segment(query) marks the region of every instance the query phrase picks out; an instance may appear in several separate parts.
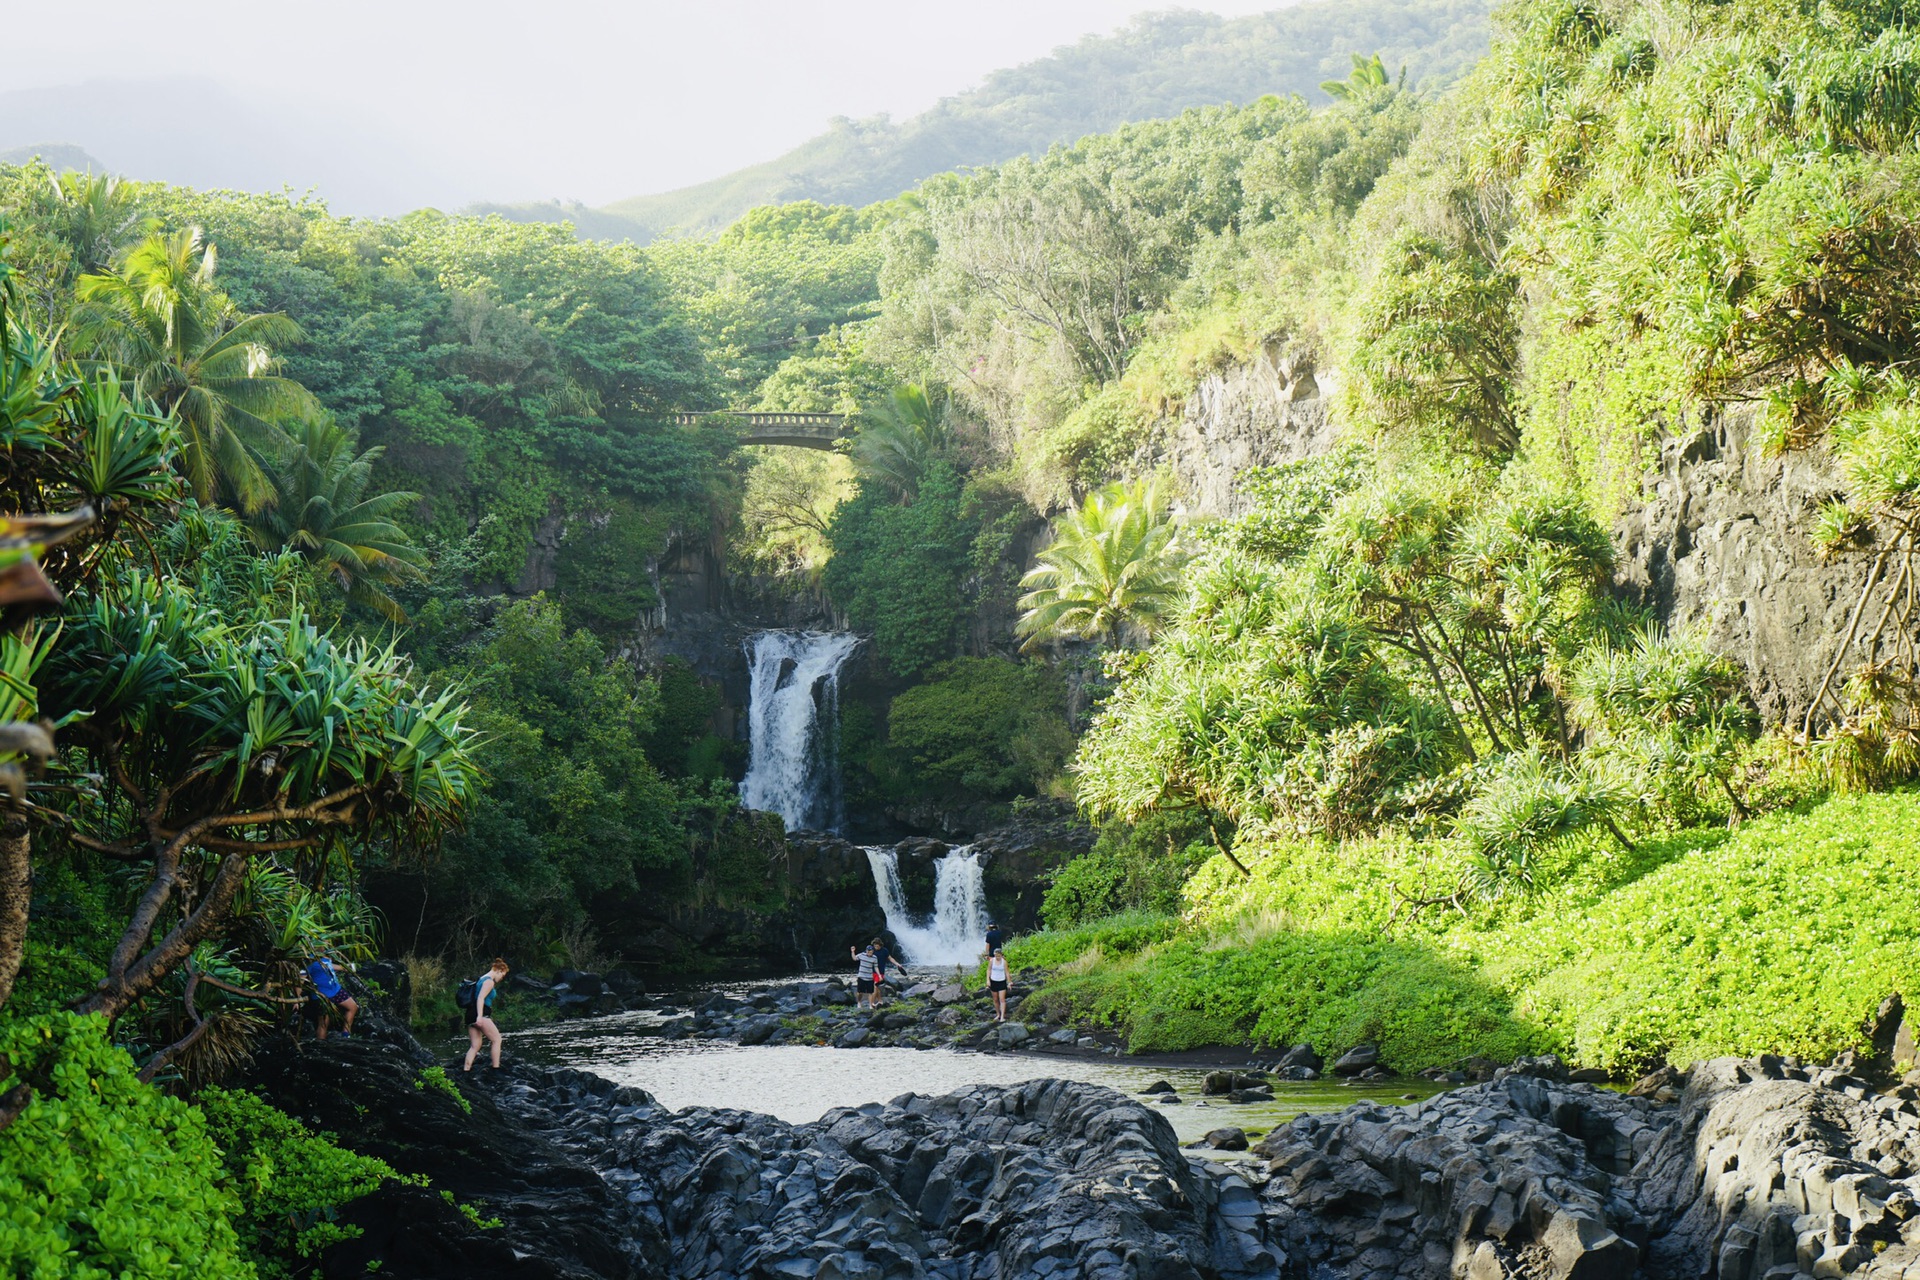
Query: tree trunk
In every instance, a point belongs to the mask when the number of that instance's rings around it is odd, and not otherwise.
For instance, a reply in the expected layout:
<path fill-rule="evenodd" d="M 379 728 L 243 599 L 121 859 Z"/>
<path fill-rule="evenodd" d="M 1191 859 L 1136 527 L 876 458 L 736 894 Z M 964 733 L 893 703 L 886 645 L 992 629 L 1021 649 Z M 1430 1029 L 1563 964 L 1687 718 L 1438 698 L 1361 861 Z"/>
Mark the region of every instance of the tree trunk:
<path fill-rule="evenodd" d="M 112 1020 L 163 980 L 177 966 L 186 960 L 200 942 L 207 938 L 224 919 L 239 888 L 248 858 L 239 852 L 228 854 L 196 908 L 161 940 L 130 966 L 110 968 L 109 974 L 79 1008 L 82 1013 L 104 1013 Z"/>
<path fill-rule="evenodd" d="M 0 822 L 0 1009 L 8 1002 L 23 960 L 31 892 L 29 826 L 23 814 L 7 814 Z"/>

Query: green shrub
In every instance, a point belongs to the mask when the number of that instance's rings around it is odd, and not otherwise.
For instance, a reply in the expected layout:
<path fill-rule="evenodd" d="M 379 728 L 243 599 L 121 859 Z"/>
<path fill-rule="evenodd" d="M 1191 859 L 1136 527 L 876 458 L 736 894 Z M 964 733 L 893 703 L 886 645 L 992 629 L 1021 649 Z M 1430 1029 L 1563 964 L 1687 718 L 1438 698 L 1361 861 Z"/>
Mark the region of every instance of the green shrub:
<path fill-rule="evenodd" d="M 1111 823 L 1103 828 L 1093 850 L 1055 870 L 1041 906 L 1042 920 L 1050 927 L 1063 928 L 1135 910 L 1164 916 L 1180 911 L 1182 884 L 1214 852 L 1204 820 L 1190 813 L 1154 814 L 1137 824 Z"/>
<path fill-rule="evenodd" d="M 220 1154 L 197 1110 L 140 1082 L 128 1054 L 107 1042 L 102 1019 L 59 1012 L 24 1018 L 0 1018 L 0 1052 L 12 1065 L 14 1076 L 0 1075 L 0 1092 L 25 1079 L 33 1085 L 36 1098 L 0 1136 L 0 1272 L 30 1280 L 248 1280 L 255 1275 L 231 1223 L 240 1203 L 224 1182 Z"/>
<path fill-rule="evenodd" d="M 888 722 L 890 745 L 910 762 L 909 788 L 923 794 L 999 800 L 1044 784 L 1061 766 L 1073 742 L 1065 720 L 1064 691 L 1058 678 L 1041 665 L 1022 665 L 997 658 L 959 658 L 933 668 L 926 683 L 911 688 L 892 699 Z"/>
<path fill-rule="evenodd" d="M 1016 968 L 1054 968 L 1078 960 L 1096 948 L 1105 957 L 1128 956 L 1173 936 L 1181 923 L 1176 917 L 1135 912 L 1110 917 L 1071 928 L 1045 930 L 1011 940 L 1005 948 L 1010 965 Z"/>
<path fill-rule="evenodd" d="M 248 1234 L 247 1245 L 263 1277 L 294 1275 L 294 1260 L 312 1258 L 328 1245 L 361 1235 L 359 1228 L 336 1221 L 339 1207 L 372 1191 L 397 1174 L 384 1161 L 354 1153 L 335 1144 L 328 1135 L 310 1133 L 302 1124 L 249 1092 L 216 1088 L 203 1091 L 197 1099 L 207 1118 L 208 1131 L 222 1149 L 230 1179 L 241 1200 Z"/>
<path fill-rule="evenodd" d="M 416 1089 L 424 1090 L 430 1088 L 451 1098 L 463 1113 L 471 1114 L 472 1109 L 471 1104 L 460 1092 L 443 1067 L 436 1065 L 423 1069 L 415 1084 Z"/>

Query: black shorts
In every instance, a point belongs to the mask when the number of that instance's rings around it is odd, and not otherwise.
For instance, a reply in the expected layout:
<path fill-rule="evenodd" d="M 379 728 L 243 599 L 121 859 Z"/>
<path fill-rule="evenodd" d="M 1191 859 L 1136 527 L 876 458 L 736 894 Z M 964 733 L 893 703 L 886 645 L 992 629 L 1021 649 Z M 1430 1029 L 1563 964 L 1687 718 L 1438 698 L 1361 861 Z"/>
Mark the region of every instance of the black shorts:
<path fill-rule="evenodd" d="M 990 992 L 1000 993 L 1008 991 L 1008 982 L 1005 980 L 990 980 L 988 986 Z"/>
<path fill-rule="evenodd" d="M 337 997 L 326 997 L 315 994 L 309 994 L 303 1007 L 303 1013 L 308 1019 L 317 1023 L 320 1019 L 333 1017 L 340 1008 L 339 1002 L 347 998 L 344 991 Z"/>
<path fill-rule="evenodd" d="M 876 988 L 876 979 L 868 978 L 856 978 L 856 991 L 861 994 L 871 994 Z"/>

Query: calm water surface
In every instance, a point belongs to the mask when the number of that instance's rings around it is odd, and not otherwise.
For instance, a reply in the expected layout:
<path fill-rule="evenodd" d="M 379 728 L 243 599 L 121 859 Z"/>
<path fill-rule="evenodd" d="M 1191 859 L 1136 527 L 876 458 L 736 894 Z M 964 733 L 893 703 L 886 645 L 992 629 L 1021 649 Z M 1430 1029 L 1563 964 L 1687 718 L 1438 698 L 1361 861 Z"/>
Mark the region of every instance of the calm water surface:
<path fill-rule="evenodd" d="M 1431 1095 L 1437 1088 L 1425 1080 L 1396 1080 L 1383 1085 L 1347 1086 L 1336 1083 L 1274 1083 L 1275 1102 L 1234 1105 L 1214 1098 L 1199 1106 L 1204 1068 L 1144 1065 L 1128 1060 L 1045 1053 L 985 1053 L 947 1049 L 875 1048 L 844 1049 L 791 1045 L 744 1047 L 723 1041 L 663 1040 L 656 1032 L 664 1017 L 649 1010 L 508 1031 L 508 1049 L 532 1061 L 581 1068 L 617 1082 L 645 1088 L 669 1108 L 722 1107 L 762 1112 L 796 1124 L 814 1121 L 831 1108 L 887 1101 L 906 1093 L 941 1095 L 972 1084 L 1009 1084 L 1055 1076 L 1102 1084 L 1132 1095 L 1159 1079 L 1173 1084 L 1184 1101 L 1176 1105 L 1153 1104 L 1168 1117 L 1182 1142 L 1192 1141 L 1211 1129 L 1233 1124 L 1257 1135 L 1303 1112 L 1336 1110 L 1363 1100 L 1403 1103 L 1405 1094 Z"/>

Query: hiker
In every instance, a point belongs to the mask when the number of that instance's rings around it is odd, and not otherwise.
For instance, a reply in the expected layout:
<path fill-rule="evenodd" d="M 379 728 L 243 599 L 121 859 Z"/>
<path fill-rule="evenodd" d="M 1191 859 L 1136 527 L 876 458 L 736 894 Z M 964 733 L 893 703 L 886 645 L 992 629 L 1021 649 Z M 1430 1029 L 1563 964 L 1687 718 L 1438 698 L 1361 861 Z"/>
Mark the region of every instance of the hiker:
<path fill-rule="evenodd" d="M 850 954 L 857 964 L 856 989 L 856 1005 L 863 1004 L 870 1008 L 877 1007 L 874 1003 L 876 990 L 876 976 L 878 969 L 878 958 L 876 953 L 878 939 L 860 952 L 850 947 Z"/>
<path fill-rule="evenodd" d="M 495 957 L 487 973 L 463 985 L 456 997 L 461 1003 L 470 1045 L 462 1070 L 470 1073 L 484 1037 L 491 1047 L 491 1068 L 497 1070 L 500 1066 L 502 1035 L 489 1013 L 500 985 L 510 970 L 504 958 Z"/>
<path fill-rule="evenodd" d="M 1003 952 L 997 948 L 992 951 L 988 964 L 988 985 L 993 999 L 995 1010 L 995 1021 L 1004 1023 L 1007 1019 L 1008 967 Z"/>
<path fill-rule="evenodd" d="M 1006 939 L 1005 934 L 997 923 L 990 920 L 987 925 L 987 930 L 985 940 L 985 951 L 988 956 L 1003 947 Z"/>
<path fill-rule="evenodd" d="M 876 1009 L 879 1005 L 884 987 L 888 980 L 887 971 L 890 964 L 897 972 L 899 964 L 891 953 L 889 945 L 883 937 L 874 939 L 876 968 L 873 1005 Z"/>
<path fill-rule="evenodd" d="M 342 1039 L 351 1039 L 351 1030 L 358 1011 L 357 1001 L 346 993 L 340 981 L 332 957 L 323 955 L 314 958 L 305 971 L 317 994 L 308 998 L 305 1013 L 316 1023 L 317 1039 L 322 1042 L 328 1038 L 332 1013 L 336 1006 L 345 1013 L 340 1035 Z"/>

